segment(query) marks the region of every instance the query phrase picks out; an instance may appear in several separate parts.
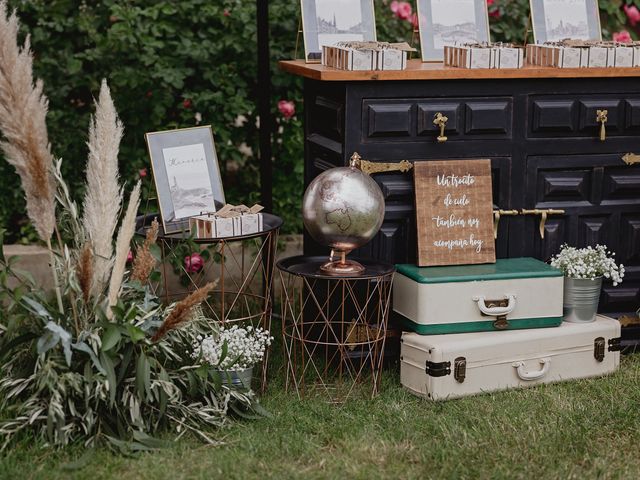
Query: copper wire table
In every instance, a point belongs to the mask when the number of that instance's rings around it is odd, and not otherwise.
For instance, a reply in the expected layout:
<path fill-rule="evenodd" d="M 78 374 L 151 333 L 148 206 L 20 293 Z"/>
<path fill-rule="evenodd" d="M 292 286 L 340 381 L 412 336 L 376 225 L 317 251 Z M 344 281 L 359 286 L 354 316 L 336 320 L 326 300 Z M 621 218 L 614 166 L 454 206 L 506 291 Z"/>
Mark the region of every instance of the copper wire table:
<path fill-rule="evenodd" d="M 357 259 L 366 268 L 362 274 L 351 276 L 331 276 L 320 271 L 320 266 L 326 262 L 326 257 L 313 257 L 298 256 L 280 260 L 276 265 L 280 274 L 282 330 L 286 368 L 286 390 L 294 389 L 300 398 L 312 390 L 328 395 L 330 402 L 341 403 L 353 393 L 357 384 L 371 380 L 371 398 L 378 393 L 379 389 L 390 304 L 391 289 L 395 266 L 381 262 Z"/>
<path fill-rule="evenodd" d="M 273 272 L 279 231 L 283 222 L 281 218 L 271 214 L 263 213 L 263 230 L 255 234 L 222 238 L 191 238 L 188 232 L 182 232 L 166 234 L 161 225 L 158 237 L 162 260 L 159 296 L 167 303 L 181 298 L 201 287 L 212 279 L 217 280 L 217 285 L 203 304 L 206 315 L 222 325 L 238 323 L 260 327 L 271 331 Z M 208 258 L 197 272 L 189 271 L 183 257 L 185 244 L 189 244 L 201 251 L 208 250 Z M 157 215 L 148 214 L 137 219 L 137 235 L 144 236 L 148 227 Z M 266 353 L 261 374 L 261 384 L 263 391 L 266 384 L 268 352 Z M 171 270 L 172 259 L 174 264 L 180 266 L 177 275 Z"/>

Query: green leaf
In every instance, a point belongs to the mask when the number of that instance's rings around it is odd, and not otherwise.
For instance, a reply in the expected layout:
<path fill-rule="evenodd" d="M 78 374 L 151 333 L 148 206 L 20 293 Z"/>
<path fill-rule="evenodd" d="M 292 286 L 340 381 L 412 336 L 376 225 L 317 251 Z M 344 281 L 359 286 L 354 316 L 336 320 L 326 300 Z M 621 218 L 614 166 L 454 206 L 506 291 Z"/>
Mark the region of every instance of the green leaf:
<path fill-rule="evenodd" d="M 106 372 L 106 376 L 109 383 L 109 397 L 110 405 L 112 406 L 115 404 L 117 388 L 117 384 L 115 370 L 113 362 L 108 353 L 104 352 L 100 352 L 100 357 L 101 363 L 104 368 Z"/>
<path fill-rule="evenodd" d="M 102 343 L 101 350 L 104 352 L 111 350 L 119 341 L 121 339 L 121 335 L 119 327 L 115 324 L 111 324 L 106 328 L 102 339 Z"/>
<path fill-rule="evenodd" d="M 146 399 L 147 393 L 150 389 L 150 368 L 148 360 L 144 352 L 141 352 L 137 360 L 136 371 L 136 386 L 139 398 L 142 402 Z"/>
<path fill-rule="evenodd" d="M 137 343 L 145 338 L 146 336 L 145 332 L 139 328 L 135 326 L 130 324 L 126 324 L 126 326 L 127 332 L 130 338 L 133 343 Z"/>
<path fill-rule="evenodd" d="M 123 354 L 121 362 L 120 362 L 118 374 L 117 383 L 120 384 L 127 374 L 128 369 L 131 362 L 131 360 L 134 350 L 133 344 L 127 344 Z"/>
<path fill-rule="evenodd" d="M 87 353 L 90 357 L 94 365 L 98 371 L 102 374 L 106 376 L 106 370 L 102 366 L 98 358 L 93 350 L 84 342 L 78 342 L 72 345 L 72 347 L 77 350 Z"/>
<path fill-rule="evenodd" d="M 42 318 L 50 320 L 52 317 L 48 310 L 44 306 L 38 302 L 29 297 L 25 296 L 22 299 L 22 303 L 28 311 Z"/>
<path fill-rule="evenodd" d="M 38 354 L 43 354 L 53 348 L 59 343 L 60 339 L 59 335 L 51 331 L 47 331 L 46 333 L 41 336 L 38 340 L 36 345 Z"/>

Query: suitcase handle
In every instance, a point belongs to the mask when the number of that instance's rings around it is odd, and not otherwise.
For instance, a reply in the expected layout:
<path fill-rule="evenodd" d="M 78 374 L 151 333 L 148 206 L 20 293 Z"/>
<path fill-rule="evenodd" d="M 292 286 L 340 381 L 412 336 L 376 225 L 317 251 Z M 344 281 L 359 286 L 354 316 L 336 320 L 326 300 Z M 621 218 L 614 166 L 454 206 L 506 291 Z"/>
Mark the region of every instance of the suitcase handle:
<path fill-rule="evenodd" d="M 521 361 L 512 363 L 512 367 L 516 368 L 517 374 L 520 379 L 524 381 L 531 381 L 540 379 L 544 377 L 549 371 L 551 362 L 550 358 L 543 358 L 539 360 L 542 366 L 542 367 L 539 371 L 531 372 L 526 371 L 524 362 Z"/>
<path fill-rule="evenodd" d="M 473 301 L 477 302 L 479 308 L 482 313 L 489 316 L 506 316 L 514 310 L 516 306 L 516 295 L 510 295 L 504 297 L 508 302 L 507 306 L 496 306 L 490 307 L 486 305 L 487 299 L 483 296 L 477 296 L 473 297 Z"/>

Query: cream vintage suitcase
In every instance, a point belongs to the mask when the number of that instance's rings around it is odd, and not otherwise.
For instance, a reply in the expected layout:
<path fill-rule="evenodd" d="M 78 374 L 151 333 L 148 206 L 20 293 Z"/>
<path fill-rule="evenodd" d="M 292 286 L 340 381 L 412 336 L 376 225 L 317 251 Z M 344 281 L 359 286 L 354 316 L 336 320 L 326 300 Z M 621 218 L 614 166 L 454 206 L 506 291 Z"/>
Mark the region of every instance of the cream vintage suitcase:
<path fill-rule="evenodd" d="M 619 321 L 599 315 L 595 321 L 590 323 L 564 323 L 558 328 L 473 333 L 426 336 L 405 332 L 402 337 L 401 352 L 401 384 L 416 395 L 435 400 L 443 400 L 516 387 L 523 387 L 546 383 L 603 375 L 615 371 L 619 365 L 620 353 L 620 326 Z"/>
<path fill-rule="evenodd" d="M 562 322 L 563 310 L 563 275 L 561 271 L 533 258 L 498 259 L 495 264 L 433 267 L 418 267 L 414 265 L 398 265 L 393 288 L 393 310 L 405 329 L 426 335 L 544 327 L 556 327 Z"/>

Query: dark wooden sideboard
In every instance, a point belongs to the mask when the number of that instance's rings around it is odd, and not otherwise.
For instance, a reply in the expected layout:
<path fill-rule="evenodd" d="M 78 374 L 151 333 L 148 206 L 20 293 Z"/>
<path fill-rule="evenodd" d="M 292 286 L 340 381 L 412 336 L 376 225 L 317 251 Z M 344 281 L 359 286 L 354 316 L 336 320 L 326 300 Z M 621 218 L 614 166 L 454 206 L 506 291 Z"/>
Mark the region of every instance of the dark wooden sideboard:
<path fill-rule="evenodd" d="M 353 151 L 372 162 L 425 161 L 439 159 L 491 158 L 495 210 L 564 210 L 564 214 L 549 214 L 540 237 L 541 214 L 502 216 L 496 243 L 498 257 L 532 256 L 546 261 L 564 243 L 580 246 L 606 243 L 626 266 L 626 277 L 621 287 L 604 286 L 600 310 L 614 315 L 635 311 L 640 305 L 640 164 L 634 156 L 623 159 L 625 153 L 640 154 L 640 69 L 576 69 L 526 68 L 518 70 L 463 70 L 411 61 L 406 71 L 382 72 L 345 72 L 299 61 L 280 62 L 281 69 L 304 77 L 305 129 L 305 185 L 325 169 L 346 165 Z M 416 262 L 416 236 L 412 172 L 375 174 L 386 200 L 385 220 L 377 237 L 355 254 L 396 263 Z M 438 112 L 448 117 L 445 142 L 437 142 L 441 130 L 432 122 Z M 316 255 L 328 252 L 305 236 L 305 255 Z M 602 142 L 598 111 L 607 110 L 606 137 Z"/>

